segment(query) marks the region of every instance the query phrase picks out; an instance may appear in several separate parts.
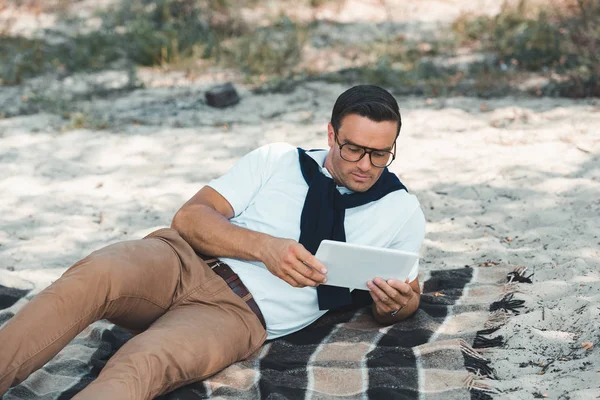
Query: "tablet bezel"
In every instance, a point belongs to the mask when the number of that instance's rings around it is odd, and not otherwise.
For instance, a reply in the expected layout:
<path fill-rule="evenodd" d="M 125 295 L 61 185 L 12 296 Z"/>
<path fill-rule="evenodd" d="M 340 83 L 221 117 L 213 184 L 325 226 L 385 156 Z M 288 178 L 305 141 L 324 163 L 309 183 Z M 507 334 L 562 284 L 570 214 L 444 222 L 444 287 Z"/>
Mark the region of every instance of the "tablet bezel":
<path fill-rule="evenodd" d="M 369 280 L 379 277 L 386 280 L 391 279 L 404 280 L 409 277 L 419 257 L 418 253 L 400 250 L 327 240 L 323 240 L 314 256 L 328 268 L 326 285 L 347 287 L 353 289 L 369 290 L 366 284 Z"/>

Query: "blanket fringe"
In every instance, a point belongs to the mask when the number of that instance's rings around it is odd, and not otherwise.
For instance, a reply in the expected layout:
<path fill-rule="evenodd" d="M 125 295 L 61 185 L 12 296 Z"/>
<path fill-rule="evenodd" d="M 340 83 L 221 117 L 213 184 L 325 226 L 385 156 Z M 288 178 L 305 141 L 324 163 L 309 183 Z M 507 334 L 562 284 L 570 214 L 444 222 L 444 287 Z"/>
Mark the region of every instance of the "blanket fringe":
<path fill-rule="evenodd" d="M 496 378 L 495 372 L 493 368 L 489 366 L 490 361 L 485 358 L 470 346 L 464 340 L 460 340 L 459 345 L 464 358 L 464 364 L 466 369 L 473 374 L 478 377 L 484 377 L 492 379 Z"/>
<path fill-rule="evenodd" d="M 485 329 L 478 331 L 473 342 L 473 348 L 476 349 L 496 347 L 502 346 L 504 343 L 504 338 L 501 334 L 492 338 L 484 337 L 493 333 L 500 329 L 500 326 L 491 328 Z"/>
<path fill-rule="evenodd" d="M 511 313 L 516 314 L 520 313 L 519 308 L 523 308 L 525 301 L 514 299 L 514 291 L 506 294 L 499 300 L 490 304 L 490 311 L 492 312 L 484 325 L 484 329 L 477 331 L 473 344 L 473 348 L 480 349 L 486 348 L 499 347 L 504 344 L 504 337 L 500 335 L 491 338 L 486 336 L 491 334 L 498 330 L 503 325 L 507 322 Z"/>
<path fill-rule="evenodd" d="M 477 390 L 471 390 L 470 395 L 470 399 L 473 400 L 493 400 L 493 398 L 489 393 L 489 392 L 476 389 Z"/>
<path fill-rule="evenodd" d="M 478 331 L 478 334 L 484 335 L 488 335 L 493 333 L 500 329 L 500 326 L 495 327 L 486 329 L 485 329 Z"/>
<path fill-rule="evenodd" d="M 487 382 L 485 376 L 483 378 L 472 373 L 469 373 L 464 382 L 464 386 L 470 393 L 470 399 L 481 400 L 492 400 L 493 398 L 492 394 L 501 394 L 502 392 L 497 389 L 490 386 Z"/>
<path fill-rule="evenodd" d="M 520 293 L 522 292 L 518 286 L 518 283 L 514 282 L 511 283 L 509 282 L 503 284 L 503 293 L 506 294 L 519 292 Z"/>
<path fill-rule="evenodd" d="M 519 292 L 518 283 L 532 283 L 533 274 L 525 275 L 527 268 L 522 265 L 507 274 L 503 298 L 491 304 L 489 309 L 490 313 L 488 320 L 484 323 L 484 329 L 477 331 L 472 347 L 461 341 L 461 349 L 464 358 L 465 368 L 470 372 L 465 382 L 465 386 L 471 393 L 471 399 L 478 400 L 493 400 L 492 394 L 501 393 L 492 387 L 484 380 L 489 379 L 497 379 L 494 369 L 490 365 L 490 361 L 481 356 L 475 349 L 482 349 L 502 346 L 505 338 L 501 335 L 489 337 L 507 323 L 510 316 L 520 314 L 520 309 L 524 307 L 525 300 L 514 299 L 514 293 Z"/>
<path fill-rule="evenodd" d="M 492 394 L 501 394 L 502 392 L 497 389 L 490 386 L 487 382 L 485 377 L 482 377 L 472 373 L 469 373 L 464 382 L 464 386 L 470 393 L 470 399 L 481 400 L 492 400 L 493 398 Z"/>
<path fill-rule="evenodd" d="M 487 338 L 482 335 L 478 333 L 477 334 L 473 342 L 473 348 L 480 349 L 486 348 L 499 347 L 504 344 L 504 338 L 501 334 L 492 338 Z"/>
<path fill-rule="evenodd" d="M 490 305 L 489 311 L 503 310 L 507 312 L 510 311 L 516 314 L 520 314 L 519 308 L 523 308 L 525 301 L 523 300 L 518 300 L 514 299 L 514 293 L 509 293 L 504 296 L 501 300 L 494 302 Z"/>
<path fill-rule="evenodd" d="M 508 322 L 509 315 L 506 311 L 502 310 L 497 310 L 492 312 L 485 323 L 483 328 L 487 329 L 498 328 L 504 325 Z"/>
<path fill-rule="evenodd" d="M 507 283 L 511 283 L 515 282 L 522 283 L 533 283 L 531 279 L 531 277 L 535 274 L 533 273 L 527 276 L 525 276 L 525 272 L 528 268 L 524 266 L 520 266 L 511 272 L 507 274 Z"/>
<path fill-rule="evenodd" d="M 486 377 L 482 377 L 472 373 L 469 373 L 464 381 L 464 387 L 470 390 L 477 390 L 484 391 L 492 393 L 499 393 L 498 389 L 494 388 L 488 383 L 489 381 Z"/>

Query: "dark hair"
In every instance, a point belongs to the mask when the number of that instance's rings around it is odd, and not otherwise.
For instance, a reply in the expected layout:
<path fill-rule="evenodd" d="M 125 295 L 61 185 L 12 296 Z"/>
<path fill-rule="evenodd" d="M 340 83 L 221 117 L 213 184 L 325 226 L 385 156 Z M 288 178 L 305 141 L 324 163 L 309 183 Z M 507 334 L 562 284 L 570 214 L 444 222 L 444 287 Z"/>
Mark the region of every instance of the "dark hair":
<path fill-rule="evenodd" d="M 392 95 L 386 90 L 380 87 L 372 85 L 359 85 L 351 88 L 342 93 L 338 98 L 333 108 L 331 120 L 335 132 L 338 132 L 342 121 L 345 116 L 351 114 L 356 114 L 376 122 L 387 121 L 396 121 L 398 126 L 397 131 L 397 137 L 401 127 L 401 118 L 398 104 Z"/>

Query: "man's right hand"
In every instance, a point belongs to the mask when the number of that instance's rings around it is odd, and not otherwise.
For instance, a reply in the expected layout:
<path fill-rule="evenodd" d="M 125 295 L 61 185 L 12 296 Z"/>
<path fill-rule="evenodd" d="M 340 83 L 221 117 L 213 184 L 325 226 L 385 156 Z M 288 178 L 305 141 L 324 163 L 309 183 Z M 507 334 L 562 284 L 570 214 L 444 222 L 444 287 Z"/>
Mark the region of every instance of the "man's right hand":
<path fill-rule="evenodd" d="M 262 261 L 270 272 L 294 287 L 316 286 L 327 281 L 325 275 L 327 271 L 324 265 L 320 262 L 301 244 L 294 240 L 278 238 L 273 237 L 268 240 L 263 251 Z"/>

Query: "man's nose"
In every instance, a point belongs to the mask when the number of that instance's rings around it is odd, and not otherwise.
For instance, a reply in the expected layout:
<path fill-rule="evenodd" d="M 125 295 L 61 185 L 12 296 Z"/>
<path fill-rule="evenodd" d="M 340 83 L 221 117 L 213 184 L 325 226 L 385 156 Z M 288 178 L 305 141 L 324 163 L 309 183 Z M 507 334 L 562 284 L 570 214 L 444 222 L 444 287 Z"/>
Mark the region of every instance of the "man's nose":
<path fill-rule="evenodd" d="M 370 154 L 366 152 L 362 159 L 358 161 L 357 165 L 360 170 L 364 172 L 366 172 L 371 169 Z"/>

